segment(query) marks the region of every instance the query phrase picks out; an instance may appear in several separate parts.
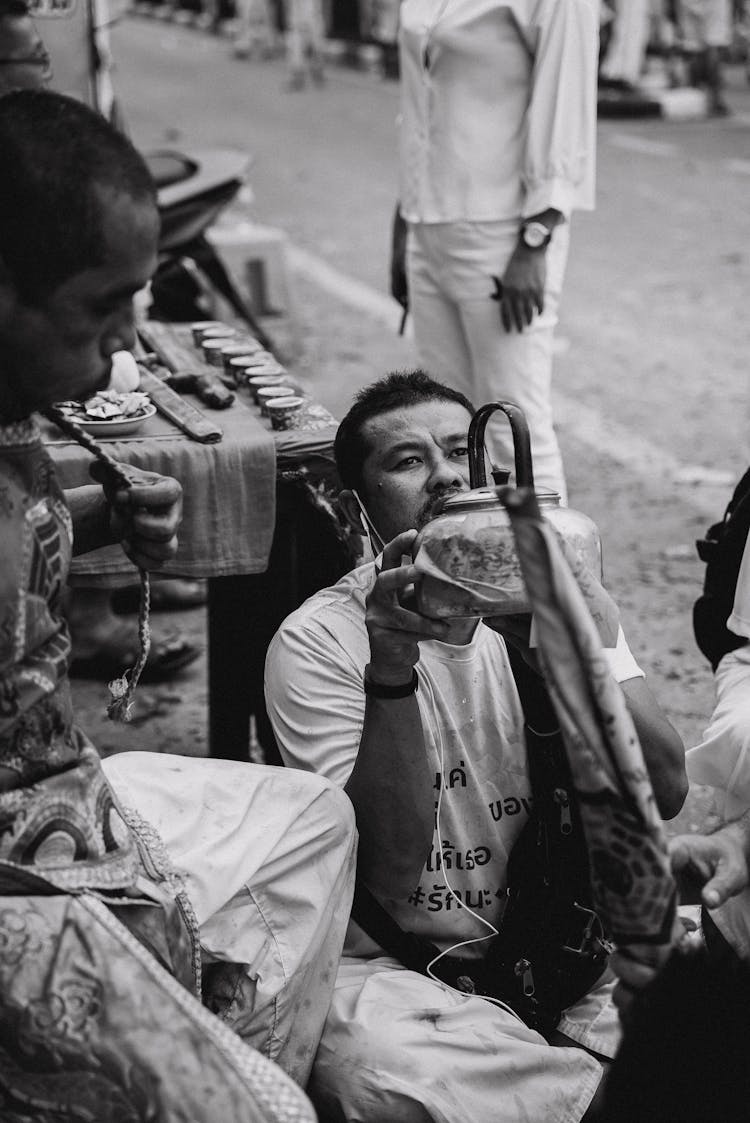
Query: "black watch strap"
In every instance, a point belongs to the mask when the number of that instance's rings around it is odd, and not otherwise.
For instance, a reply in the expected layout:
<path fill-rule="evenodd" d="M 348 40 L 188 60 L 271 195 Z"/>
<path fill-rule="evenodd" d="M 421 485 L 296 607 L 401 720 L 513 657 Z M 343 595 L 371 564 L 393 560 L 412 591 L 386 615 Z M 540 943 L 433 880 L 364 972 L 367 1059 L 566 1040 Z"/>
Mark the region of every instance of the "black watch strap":
<path fill-rule="evenodd" d="M 366 695 L 381 699 L 398 699 L 407 697 L 416 692 L 418 685 L 417 671 L 413 667 L 411 680 L 407 683 L 389 685 L 375 682 L 370 679 L 366 668 L 364 676 L 364 691 Z"/>

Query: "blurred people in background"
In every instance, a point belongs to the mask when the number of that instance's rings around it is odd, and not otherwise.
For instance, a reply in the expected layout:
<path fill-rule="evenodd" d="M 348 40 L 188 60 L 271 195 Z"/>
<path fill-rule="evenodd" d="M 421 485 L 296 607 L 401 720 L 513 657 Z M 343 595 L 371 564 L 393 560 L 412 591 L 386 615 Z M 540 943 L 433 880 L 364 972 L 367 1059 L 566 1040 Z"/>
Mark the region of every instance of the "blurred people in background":
<path fill-rule="evenodd" d="M 292 90 L 300 90 L 305 87 L 308 74 L 314 85 L 322 85 L 325 79 L 324 65 L 325 61 L 324 46 L 326 34 L 326 23 L 322 0 L 285 0 L 286 22 L 286 41 L 287 63 L 289 70 L 288 88 Z"/>
<path fill-rule="evenodd" d="M 637 85 L 643 68 L 650 32 L 653 0 L 617 0 L 607 48 L 600 69 L 600 83 L 622 89 L 631 89 Z"/>
<path fill-rule="evenodd" d="M 730 112 L 723 95 L 722 53 L 730 47 L 732 40 L 732 0 L 678 0 L 678 6 L 683 49 L 687 52 L 690 58 L 690 79 L 693 86 L 705 89 L 707 95 L 709 112 L 714 115 L 725 116 Z"/>
<path fill-rule="evenodd" d="M 278 53 L 281 47 L 282 41 L 279 25 L 277 6 L 270 0 L 235 0 L 236 21 L 233 48 L 236 57 L 245 58 L 258 54 L 262 57 L 272 57 Z"/>

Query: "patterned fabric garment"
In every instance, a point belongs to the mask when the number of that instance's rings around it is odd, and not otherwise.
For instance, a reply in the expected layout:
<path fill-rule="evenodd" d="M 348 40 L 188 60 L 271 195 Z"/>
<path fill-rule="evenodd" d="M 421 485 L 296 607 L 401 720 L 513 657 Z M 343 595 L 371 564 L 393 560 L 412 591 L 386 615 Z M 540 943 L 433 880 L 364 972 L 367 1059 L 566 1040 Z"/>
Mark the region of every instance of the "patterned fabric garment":
<path fill-rule="evenodd" d="M 70 515 L 36 424 L 29 419 L 0 429 L 0 774 L 9 790 L 0 791 L 0 858 L 21 866 L 34 865 L 59 888 L 118 888 L 134 884 L 138 863 L 136 847 L 114 801 L 95 748 L 73 722 L 67 666 L 71 642 L 60 604 L 71 557 L 72 529 Z"/>

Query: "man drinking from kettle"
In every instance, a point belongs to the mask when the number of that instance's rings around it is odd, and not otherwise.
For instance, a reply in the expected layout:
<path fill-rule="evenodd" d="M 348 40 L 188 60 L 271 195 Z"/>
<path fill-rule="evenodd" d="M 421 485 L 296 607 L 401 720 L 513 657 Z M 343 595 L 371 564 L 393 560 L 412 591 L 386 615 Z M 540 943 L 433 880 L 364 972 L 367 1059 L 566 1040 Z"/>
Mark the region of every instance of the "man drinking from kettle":
<path fill-rule="evenodd" d="M 594 1119 L 604 1059 L 613 1056 L 618 1033 L 605 957 L 597 980 L 541 1035 L 502 1001 L 481 999 L 463 975 L 449 986 L 439 981 L 442 954 L 481 964 L 502 925 L 509 855 L 533 809 L 522 703 L 508 654 L 514 646 L 528 651 L 528 622 L 518 617 L 438 619 L 419 613 L 412 593 L 418 573 L 410 558 L 418 531 L 437 517 L 445 498 L 470 490 L 467 439 L 473 409 L 465 396 L 417 371 L 390 375 L 361 391 L 337 432 L 335 457 L 344 489 L 340 504 L 358 533 L 369 536 L 376 557 L 307 601 L 285 621 L 269 648 L 266 670 L 267 706 L 285 763 L 322 774 L 345 788 L 355 807 L 359 832 L 359 896 L 349 933 L 310 1088 L 323 1116 L 369 1123 L 436 1120 L 442 1123 L 554 1123 Z M 682 742 L 657 705 L 624 639 L 615 604 L 595 579 L 584 590 L 636 726 L 662 815 L 677 814 L 686 792 Z M 403 963 L 422 947 L 432 948 L 437 958 L 412 970 Z M 533 979 L 520 963 L 524 990 L 533 993 Z"/>

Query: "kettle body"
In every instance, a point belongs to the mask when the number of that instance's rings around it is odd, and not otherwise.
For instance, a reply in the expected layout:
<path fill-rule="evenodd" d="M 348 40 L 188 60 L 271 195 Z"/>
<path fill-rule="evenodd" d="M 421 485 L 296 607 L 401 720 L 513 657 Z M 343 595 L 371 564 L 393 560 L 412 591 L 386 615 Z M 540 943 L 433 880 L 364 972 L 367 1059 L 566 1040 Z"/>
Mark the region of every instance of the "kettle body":
<path fill-rule="evenodd" d="M 413 548 L 414 563 L 419 573 L 415 589 L 417 608 L 425 615 L 438 618 L 476 618 L 530 612 L 510 519 L 495 488 L 486 484 L 483 437 L 488 417 L 496 409 L 502 410 L 510 421 L 514 439 L 516 483 L 517 487 L 533 487 L 533 470 L 528 429 L 522 411 L 514 403 L 498 402 L 481 407 L 473 417 L 469 431 L 470 491 L 457 494 L 446 499 L 442 512 L 420 531 Z M 560 496 L 554 492 L 535 490 L 541 515 L 548 520 L 579 561 L 598 577 L 602 575 L 601 542 L 596 524 L 585 514 L 560 504 Z M 506 482 L 508 473 L 494 472 L 496 483 Z"/>
<path fill-rule="evenodd" d="M 530 610 L 509 517 L 494 488 L 484 487 L 453 496 L 446 501 L 443 512 L 425 526 L 414 544 L 414 563 L 420 574 L 415 591 L 418 610 L 425 615 L 438 618 L 479 617 L 524 613 Z M 583 513 L 561 506 L 557 493 L 538 491 L 536 495 L 540 511 L 578 558 L 597 576 L 601 576 L 601 549 L 598 531 L 592 520 Z"/>

